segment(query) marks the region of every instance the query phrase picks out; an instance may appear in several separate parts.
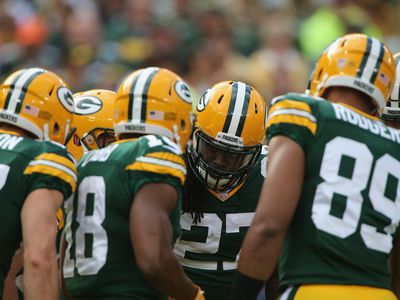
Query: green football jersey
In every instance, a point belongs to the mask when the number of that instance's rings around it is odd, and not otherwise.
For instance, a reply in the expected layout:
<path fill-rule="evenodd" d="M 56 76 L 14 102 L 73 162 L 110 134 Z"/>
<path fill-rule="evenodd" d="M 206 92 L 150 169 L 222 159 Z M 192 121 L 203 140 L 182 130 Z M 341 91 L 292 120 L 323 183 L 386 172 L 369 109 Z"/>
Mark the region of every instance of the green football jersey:
<path fill-rule="evenodd" d="M 22 231 L 20 215 L 24 202 L 27 197 L 32 191 L 42 188 L 57 190 L 63 194 L 65 199 L 70 196 L 75 188 L 76 180 L 76 170 L 72 159 L 69 155 L 65 147 L 59 144 L 45 141 L 34 140 L 22 137 L 10 132 L 0 131 L 0 218 L 2 226 L 0 226 L 0 296 L 2 293 L 4 279 L 9 269 L 14 252 L 19 248 L 22 241 Z M 55 224 L 56 227 L 56 216 L 54 216 Z"/>
<path fill-rule="evenodd" d="M 399 191 L 400 169 L 400 131 L 386 126 L 378 119 L 371 117 L 343 104 L 332 103 L 320 98 L 314 98 L 298 94 L 288 94 L 273 100 L 269 113 L 266 136 L 270 139 L 278 135 L 287 136 L 300 145 L 305 152 L 305 169 L 304 180 L 298 205 L 286 237 L 280 261 L 280 280 L 282 286 L 305 284 L 329 284 L 362 285 L 389 288 L 388 258 L 400 218 L 400 195 Z"/>
<path fill-rule="evenodd" d="M 267 148 L 264 147 L 258 162 L 245 182 L 231 197 L 224 201 L 219 199 L 205 188 L 201 189 L 201 199 L 204 203 L 204 216 L 200 223 L 194 224 L 194 220 L 190 213 L 183 213 L 180 220 L 182 235 L 175 244 L 174 251 L 190 279 L 205 291 L 205 299 L 210 300 L 217 300 L 229 299 L 231 287 L 233 283 L 242 242 L 252 221 L 266 172 L 267 154 Z"/>
<path fill-rule="evenodd" d="M 165 183 L 171 185 L 177 190 L 179 198 L 178 204 L 170 216 L 170 220 L 173 231 L 174 241 L 180 234 L 179 220 L 181 207 L 182 188 L 186 173 L 185 164 L 178 146 L 166 138 L 152 135 L 148 135 L 135 140 L 127 140 L 114 143 L 105 148 L 87 153 L 78 163 L 78 175 L 77 188 L 73 198 L 67 201 L 65 207 L 66 216 L 65 235 L 68 246 L 66 252 L 63 270 L 65 282 L 69 292 L 75 299 L 161 299 L 165 297 L 150 286 L 138 268 L 134 254 L 129 231 L 129 218 L 131 206 L 137 192 L 141 187 L 149 183 Z"/>

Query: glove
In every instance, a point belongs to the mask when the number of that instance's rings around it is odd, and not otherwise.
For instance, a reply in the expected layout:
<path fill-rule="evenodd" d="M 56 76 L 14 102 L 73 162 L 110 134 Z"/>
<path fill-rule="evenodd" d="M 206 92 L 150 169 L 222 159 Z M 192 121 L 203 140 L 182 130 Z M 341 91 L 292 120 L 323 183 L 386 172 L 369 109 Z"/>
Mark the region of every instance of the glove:
<path fill-rule="evenodd" d="M 205 300 L 204 293 L 204 292 L 198 285 L 197 288 L 197 292 L 193 300 Z"/>

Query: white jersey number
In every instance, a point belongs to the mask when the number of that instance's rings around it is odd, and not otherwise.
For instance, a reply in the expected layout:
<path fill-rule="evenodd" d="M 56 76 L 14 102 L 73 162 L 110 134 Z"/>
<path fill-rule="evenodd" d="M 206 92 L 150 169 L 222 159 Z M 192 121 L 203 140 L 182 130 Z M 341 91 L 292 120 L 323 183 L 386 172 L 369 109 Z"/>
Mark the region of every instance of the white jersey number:
<path fill-rule="evenodd" d="M 204 217 L 199 224 L 195 225 L 193 224 L 193 220 L 190 213 L 185 213 L 181 215 L 180 224 L 182 229 L 189 230 L 195 226 L 206 227 L 208 231 L 206 241 L 202 242 L 188 241 L 180 239 L 176 242 L 174 249 L 175 252 L 182 265 L 194 268 L 209 270 L 217 270 L 217 261 L 203 261 L 184 258 L 186 251 L 197 253 L 214 254 L 218 252 L 222 233 L 223 221 L 214 213 L 204 213 Z M 255 214 L 251 212 L 249 213 L 242 213 L 226 214 L 226 233 L 238 233 L 241 227 L 249 227 Z M 237 262 L 239 258 L 239 254 L 236 254 L 236 261 L 223 261 L 223 270 L 233 270 L 237 268 Z"/>
<path fill-rule="evenodd" d="M 10 168 L 9 166 L 4 164 L 0 164 L 0 190 L 4 187 L 8 176 L 9 170 L 10 172 Z"/>
<path fill-rule="evenodd" d="M 74 273 L 74 267 L 76 267 L 79 274 L 84 276 L 97 274 L 101 268 L 105 265 L 108 249 L 108 241 L 107 234 L 102 225 L 105 218 L 105 196 L 106 188 L 104 178 L 100 176 L 90 176 L 83 179 L 78 188 L 77 214 L 76 215 L 79 224 L 75 234 L 75 241 L 72 240 L 72 235 L 71 228 L 73 208 L 73 201 L 72 197 L 67 200 L 65 204 L 65 208 L 67 216 L 65 231 L 65 236 L 68 246 L 64 263 L 64 278 L 73 277 Z M 93 202 L 93 213 L 87 216 L 87 205 L 90 198 Z M 75 250 L 75 261 L 69 256 L 72 246 Z M 90 257 L 87 255 L 85 250 L 92 248 Z M 87 240 L 86 237 L 91 237 L 91 245 L 86 244 Z"/>
<path fill-rule="evenodd" d="M 368 248 L 385 253 L 389 253 L 392 247 L 392 235 L 400 219 L 400 197 L 396 197 L 395 201 L 386 197 L 385 193 L 388 182 L 389 176 L 395 177 L 400 182 L 400 162 L 386 153 L 376 161 L 373 169 L 374 158 L 371 152 L 365 144 L 342 137 L 336 137 L 327 143 L 322 160 L 320 174 L 324 181 L 317 186 L 312 209 L 312 220 L 318 229 L 343 239 L 353 234 L 360 228 L 361 237 Z M 359 225 L 364 198 L 362 194 L 367 188 L 372 172 L 372 178 L 368 193 L 369 198 L 375 210 L 391 220 L 391 225 L 384 228 L 385 233 L 377 232 L 376 228 L 368 224 Z M 342 218 L 330 214 L 334 195 L 346 196 L 346 205 Z M 340 175 L 342 161 L 347 158 L 354 162 L 351 176 Z M 397 195 L 400 195 L 400 185 L 397 185 Z"/>

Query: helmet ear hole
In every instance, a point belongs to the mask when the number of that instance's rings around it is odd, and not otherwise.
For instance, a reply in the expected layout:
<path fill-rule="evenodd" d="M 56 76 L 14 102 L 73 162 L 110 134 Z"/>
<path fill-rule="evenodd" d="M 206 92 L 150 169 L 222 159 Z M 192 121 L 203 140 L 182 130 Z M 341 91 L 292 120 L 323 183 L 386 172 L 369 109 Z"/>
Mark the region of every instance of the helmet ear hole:
<path fill-rule="evenodd" d="M 53 128 L 53 132 L 52 134 L 56 136 L 56 134 L 57 136 L 60 130 L 60 128 L 57 122 L 55 122 Z"/>
<path fill-rule="evenodd" d="M 258 107 L 256 103 L 255 104 L 255 108 L 254 106 L 255 112 L 255 114 L 258 114 Z"/>
<path fill-rule="evenodd" d="M 323 69 L 321 68 L 318 73 L 317 78 L 318 81 L 321 77 Z"/>
<path fill-rule="evenodd" d="M 218 104 L 220 104 L 222 100 L 224 95 L 222 94 L 217 101 Z"/>
<path fill-rule="evenodd" d="M 181 119 L 180 124 L 180 130 L 185 130 L 186 124 L 185 120 Z"/>
<path fill-rule="evenodd" d="M 55 86 L 54 84 L 49 91 L 49 96 L 51 96 L 54 90 Z"/>

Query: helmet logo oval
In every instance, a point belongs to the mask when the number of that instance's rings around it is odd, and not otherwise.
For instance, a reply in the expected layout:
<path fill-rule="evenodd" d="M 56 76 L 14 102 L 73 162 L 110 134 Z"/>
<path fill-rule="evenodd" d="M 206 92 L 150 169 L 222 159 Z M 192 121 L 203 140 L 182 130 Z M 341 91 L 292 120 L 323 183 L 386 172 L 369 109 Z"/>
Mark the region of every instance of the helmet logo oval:
<path fill-rule="evenodd" d="M 60 87 L 57 91 L 57 96 L 59 100 L 66 110 L 72 113 L 74 112 L 74 101 L 72 92 L 67 88 L 65 87 Z"/>
<path fill-rule="evenodd" d="M 176 81 L 175 85 L 175 89 L 176 93 L 181 99 L 190 104 L 192 103 L 192 99 L 190 90 L 188 86 L 185 82 L 181 81 Z"/>
<path fill-rule="evenodd" d="M 209 88 L 202 96 L 198 102 L 197 105 L 197 111 L 201 112 L 202 111 L 205 109 L 210 100 L 211 96 L 211 91 Z"/>
<path fill-rule="evenodd" d="M 103 105 L 102 101 L 98 98 L 93 96 L 83 96 L 75 98 L 75 114 L 80 115 L 88 115 L 93 114 L 101 110 L 103 106 Z"/>

